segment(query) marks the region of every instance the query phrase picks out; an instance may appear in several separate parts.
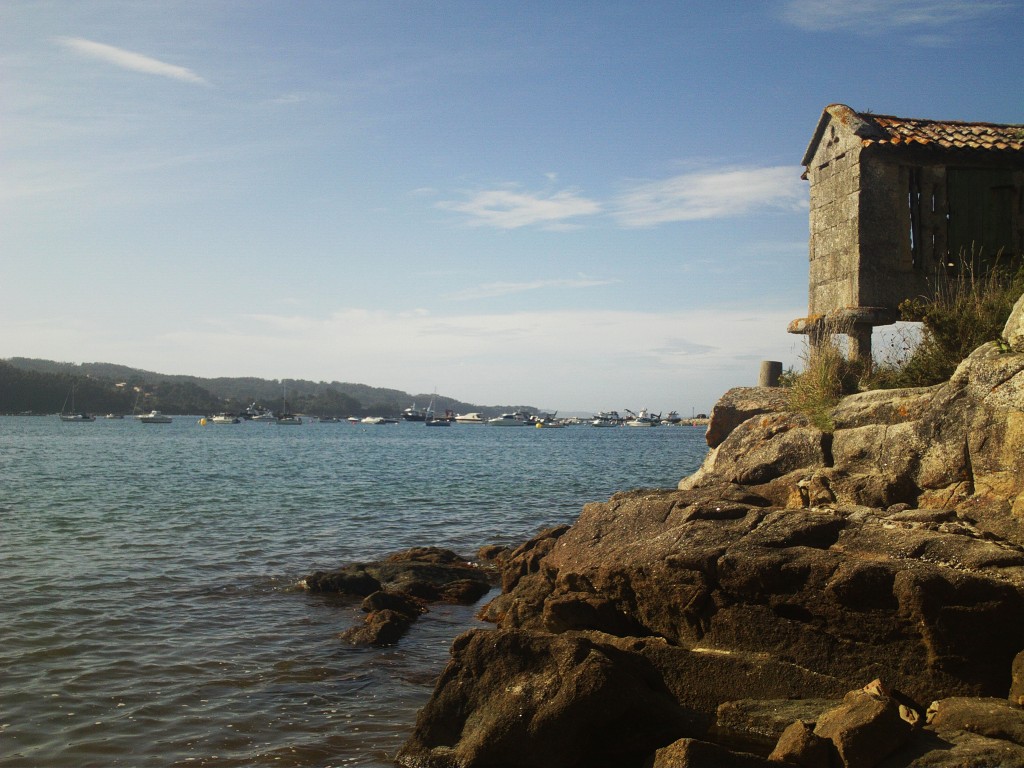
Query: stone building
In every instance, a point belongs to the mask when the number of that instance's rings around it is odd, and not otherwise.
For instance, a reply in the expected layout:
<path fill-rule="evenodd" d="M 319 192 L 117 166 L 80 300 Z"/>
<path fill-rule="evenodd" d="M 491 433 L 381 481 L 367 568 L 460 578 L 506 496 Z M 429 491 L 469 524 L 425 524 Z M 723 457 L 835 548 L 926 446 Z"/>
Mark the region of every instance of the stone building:
<path fill-rule="evenodd" d="M 896 322 L 901 300 L 929 294 L 939 274 L 960 270 L 965 262 L 982 269 L 999 254 L 1001 259 L 1021 258 L 1024 248 L 1024 126 L 902 118 L 857 112 L 842 104 L 825 107 L 802 161 L 806 169 L 802 177 L 810 181 L 809 300 L 808 317 L 793 320 L 788 331 L 820 338 L 827 320 L 834 320 L 856 342 L 850 345 L 850 355 L 870 358 L 872 327 Z"/>

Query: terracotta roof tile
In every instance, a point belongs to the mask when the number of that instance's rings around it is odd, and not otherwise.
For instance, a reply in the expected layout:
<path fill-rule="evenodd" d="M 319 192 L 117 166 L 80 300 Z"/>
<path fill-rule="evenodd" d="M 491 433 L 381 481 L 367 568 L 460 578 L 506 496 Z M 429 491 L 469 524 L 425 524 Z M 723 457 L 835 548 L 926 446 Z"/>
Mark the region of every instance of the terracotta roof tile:
<path fill-rule="evenodd" d="M 936 145 L 949 148 L 982 149 L 1002 151 L 1024 151 L 1024 125 L 1010 125 L 986 123 L 971 123 L 956 121 L 939 121 L 870 114 L 859 115 L 864 121 L 873 123 L 881 129 L 879 136 L 870 136 L 862 138 L 864 145 Z"/>

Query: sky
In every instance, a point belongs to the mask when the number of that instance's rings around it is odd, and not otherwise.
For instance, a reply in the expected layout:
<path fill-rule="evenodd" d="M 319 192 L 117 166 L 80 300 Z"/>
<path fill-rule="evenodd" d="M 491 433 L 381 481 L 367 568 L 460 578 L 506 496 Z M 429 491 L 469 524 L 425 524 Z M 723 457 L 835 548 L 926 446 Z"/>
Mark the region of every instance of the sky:
<path fill-rule="evenodd" d="M 705 412 L 731 387 L 756 385 L 762 359 L 800 369 L 805 339 L 786 333 L 787 322 L 807 314 L 808 191 L 800 161 L 823 109 L 831 103 L 903 117 L 1024 124 L 1024 0 L 777 0 L 569 1 L 211 0 L 145 2 L 4 0 L 0 28 L 0 356 L 122 364 L 162 373 L 350 382 L 447 396 L 482 405 L 523 404 L 566 412 L 610 410 Z"/>

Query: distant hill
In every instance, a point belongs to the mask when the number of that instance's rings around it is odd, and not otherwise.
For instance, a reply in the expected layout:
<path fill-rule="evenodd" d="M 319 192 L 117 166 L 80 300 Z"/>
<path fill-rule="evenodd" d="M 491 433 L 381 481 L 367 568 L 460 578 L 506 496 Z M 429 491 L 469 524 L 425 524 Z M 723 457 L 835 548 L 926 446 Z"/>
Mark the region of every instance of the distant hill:
<path fill-rule="evenodd" d="M 221 411 L 240 411 L 252 403 L 279 411 L 286 392 L 289 410 L 317 416 L 396 416 L 414 404 L 422 410 L 429 403 L 431 395 L 343 382 L 316 382 L 300 379 L 272 380 L 249 377 L 207 378 L 159 373 L 111 363 L 96 362 L 80 364 L 17 357 L 0 361 L 0 413 L 55 413 L 61 411 L 73 387 L 75 392 L 75 408 L 96 413 L 129 413 L 156 409 L 173 414 L 203 414 Z M 434 409 L 442 414 L 446 410 L 462 413 L 475 411 L 489 416 L 512 410 L 537 411 L 533 406 L 513 405 L 482 406 L 437 394 Z"/>

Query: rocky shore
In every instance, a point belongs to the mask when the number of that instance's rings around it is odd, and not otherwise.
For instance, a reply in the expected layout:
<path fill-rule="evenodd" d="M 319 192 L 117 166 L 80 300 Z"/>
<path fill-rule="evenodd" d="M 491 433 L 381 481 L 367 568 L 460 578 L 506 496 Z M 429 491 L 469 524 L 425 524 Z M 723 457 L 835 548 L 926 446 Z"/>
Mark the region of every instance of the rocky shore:
<path fill-rule="evenodd" d="M 633 768 L 695 768 L 699 766 L 1024 766 L 1024 401 L 1024 298 L 1004 329 L 1005 344 L 980 347 L 945 384 L 925 389 L 868 392 L 845 398 L 832 413 L 836 431 L 825 434 L 788 409 L 784 391 L 744 387 L 728 392 L 714 409 L 707 434 L 710 450 L 703 467 L 674 489 L 636 490 L 585 506 L 576 524 L 547 530 L 514 550 L 496 555 L 503 591 L 479 612 L 495 629 L 473 630 L 455 640 L 449 662 L 397 761 L 407 768 Z"/>

